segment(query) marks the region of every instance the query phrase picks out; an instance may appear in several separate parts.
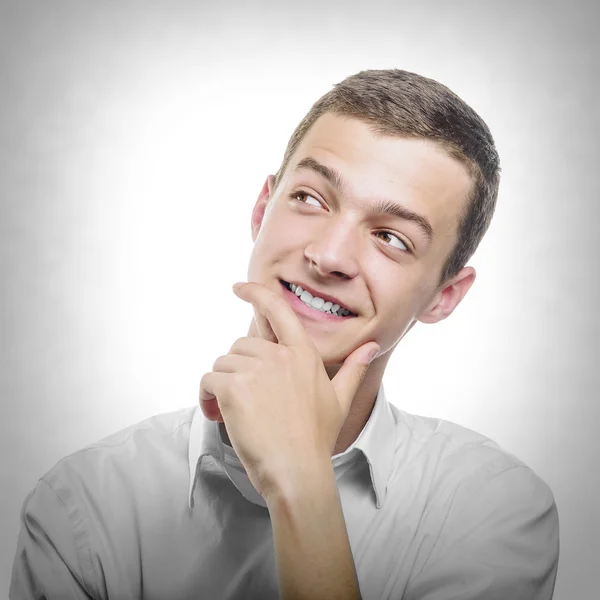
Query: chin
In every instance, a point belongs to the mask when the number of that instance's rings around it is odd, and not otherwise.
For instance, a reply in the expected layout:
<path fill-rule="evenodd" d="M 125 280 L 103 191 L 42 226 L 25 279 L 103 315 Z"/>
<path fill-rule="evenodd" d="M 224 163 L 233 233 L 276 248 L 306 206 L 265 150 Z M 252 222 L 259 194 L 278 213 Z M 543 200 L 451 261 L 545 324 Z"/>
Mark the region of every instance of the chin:
<path fill-rule="evenodd" d="M 326 368 L 338 368 L 342 366 L 347 357 L 351 354 L 352 350 L 350 348 L 346 351 L 342 350 L 342 352 L 336 351 L 332 348 L 325 347 L 315 342 L 317 349 Z"/>

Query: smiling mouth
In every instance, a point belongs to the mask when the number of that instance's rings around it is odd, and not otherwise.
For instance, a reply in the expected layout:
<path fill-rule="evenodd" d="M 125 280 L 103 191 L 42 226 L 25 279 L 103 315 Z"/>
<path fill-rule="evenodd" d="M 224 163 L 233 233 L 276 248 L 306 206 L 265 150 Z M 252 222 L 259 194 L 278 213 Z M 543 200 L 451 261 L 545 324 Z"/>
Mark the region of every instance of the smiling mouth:
<path fill-rule="evenodd" d="M 346 308 L 330 301 L 325 301 L 324 299 L 317 296 L 313 296 L 310 292 L 303 290 L 301 286 L 281 280 L 280 279 L 281 284 L 297 296 L 299 300 L 303 302 L 308 307 L 320 312 L 327 314 L 345 318 L 352 317 L 356 317 L 357 315 Z"/>

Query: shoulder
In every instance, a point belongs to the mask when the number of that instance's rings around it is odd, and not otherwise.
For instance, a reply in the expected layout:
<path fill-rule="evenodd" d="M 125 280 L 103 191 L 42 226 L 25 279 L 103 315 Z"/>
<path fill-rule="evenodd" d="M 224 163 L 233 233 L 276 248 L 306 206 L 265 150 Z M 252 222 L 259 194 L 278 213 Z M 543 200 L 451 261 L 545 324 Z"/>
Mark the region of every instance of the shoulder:
<path fill-rule="evenodd" d="M 74 493 L 80 496 L 102 496 L 107 490 L 107 485 L 132 488 L 138 485 L 151 486 L 152 476 L 178 465 L 187 468 L 187 458 L 190 428 L 196 408 L 191 407 L 172 412 L 156 415 L 121 430 L 103 439 L 89 445 L 62 459 L 40 479 L 63 500 Z"/>
<path fill-rule="evenodd" d="M 543 516 L 553 535 L 559 533 L 555 499 L 549 485 L 526 463 L 488 437 L 465 427 L 449 421 L 409 414 L 394 407 L 393 411 L 397 422 L 404 431 L 403 437 L 406 443 L 400 444 L 399 451 L 407 453 L 407 462 L 418 466 L 422 474 L 430 473 L 432 498 L 443 499 L 448 526 L 458 523 L 462 532 L 467 523 L 473 523 L 479 518 L 482 525 L 512 519 L 514 527 L 518 523 L 535 520 Z"/>
<path fill-rule="evenodd" d="M 452 475 L 456 482 L 468 479 L 491 479 L 506 470 L 520 467 L 528 469 L 527 465 L 516 456 L 485 435 L 453 422 L 447 420 L 410 414 L 392 405 L 392 412 L 396 421 L 399 443 L 397 450 L 401 453 L 405 462 L 424 461 L 437 465 L 439 476 L 446 472 Z"/>
<path fill-rule="evenodd" d="M 442 595 L 447 576 L 460 573 L 490 593 L 486 597 L 515 597 L 515 589 L 530 590 L 535 580 L 541 593 L 533 592 L 527 597 L 546 598 L 547 591 L 552 589 L 558 563 L 559 543 L 558 512 L 553 494 L 547 483 L 524 462 L 488 437 L 460 425 L 440 419 L 417 416 L 395 409 L 395 417 L 403 432 L 397 451 L 406 453 L 406 459 L 422 480 L 427 479 L 428 495 L 422 521 L 428 530 L 436 532 L 420 575 L 413 580 L 411 588 L 415 593 L 414 597 L 422 597 L 422 585 L 429 590 L 433 580 L 439 582 Z M 464 590 L 463 598 L 479 597 Z"/>
<path fill-rule="evenodd" d="M 408 467 L 419 472 L 429 482 L 432 498 L 444 498 L 446 503 L 450 497 L 454 498 L 454 510 L 458 509 L 461 505 L 466 507 L 486 495 L 491 508 L 495 506 L 500 510 L 516 510 L 520 507 L 535 510 L 547 510 L 555 505 L 554 497 L 549 486 L 529 465 L 488 437 L 468 428 L 446 420 L 410 414 L 393 406 L 392 411 L 396 420 L 398 439 L 396 451 L 398 468 L 402 470 Z"/>
<path fill-rule="evenodd" d="M 80 453 L 90 449 L 101 448 L 116 447 L 129 441 L 139 441 L 146 439 L 158 438 L 172 436 L 182 429 L 189 429 L 197 407 L 188 407 L 179 410 L 152 416 L 144 420 L 123 429 L 84 448 Z"/>
<path fill-rule="evenodd" d="M 40 479 L 25 500 L 21 512 L 21 526 L 12 584 L 16 594 L 30 588 L 58 591 L 53 597 L 65 597 L 65 590 L 81 587 L 94 597 L 107 597 L 106 587 L 108 580 L 118 587 L 128 585 L 127 567 L 141 552 L 141 530 L 147 537 L 156 523 L 163 523 L 165 516 L 173 513 L 172 507 L 185 507 L 187 497 L 189 432 L 196 408 L 189 408 L 149 418 L 86 447 L 62 459 Z"/>

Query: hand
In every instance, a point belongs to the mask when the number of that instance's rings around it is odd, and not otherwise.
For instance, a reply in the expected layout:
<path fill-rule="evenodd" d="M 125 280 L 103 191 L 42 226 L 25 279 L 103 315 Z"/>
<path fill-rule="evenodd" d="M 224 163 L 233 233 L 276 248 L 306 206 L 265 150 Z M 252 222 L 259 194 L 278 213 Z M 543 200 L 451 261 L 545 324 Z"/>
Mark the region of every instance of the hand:
<path fill-rule="evenodd" d="M 377 353 L 380 349 L 374 341 L 366 343 L 350 354 L 334 378 L 329 379 L 319 352 L 292 309 L 282 297 L 261 284 L 250 282 L 234 287 L 234 292 L 243 300 L 254 304 L 258 337 L 243 337 L 235 342 L 227 355 L 219 357 L 214 363 L 212 372 L 203 375 L 200 385 L 200 404 L 206 418 L 225 422 L 232 445 L 256 490 L 264 497 L 277 490 L 286 477 L 305 476 L 309 474 L 314 461 L 330 461 L 340 431 L 347 417 L 352 401 L 372 359 L 371 352 Z"/>

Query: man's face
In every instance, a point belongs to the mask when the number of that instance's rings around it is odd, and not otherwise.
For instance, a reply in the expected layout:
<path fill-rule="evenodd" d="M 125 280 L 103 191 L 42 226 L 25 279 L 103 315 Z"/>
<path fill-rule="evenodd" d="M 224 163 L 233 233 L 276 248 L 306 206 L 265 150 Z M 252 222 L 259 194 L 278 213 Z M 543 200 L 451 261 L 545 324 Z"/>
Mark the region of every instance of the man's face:
<path fill-rule="evenodd" d="M 440 271 L 456 241 L 459 216 L 471 189 L 471 180 L 465 167 L 435 144 L 423 140 L 375 136 L 365 122 L 328 113 L 317 120 L 297 148 L 276 191 L 270 177 L 256 203 L 252 217 L 252 234 L 254 245 L 248 268 L 248 280 L 261 283 L 286 298 L 320 352 L 326 366 L 339 366 L 352 351 L 368 341 L 377 341 L 383 354 L 393 349 L 414 322 L 426 314 L 441 293 L 436 287 Z M 318 297 L 332 297 L 356 316 L 330 316 L 315 308 L 309 308 L 283 285 L 282 281 L 309 288 Z M 384 203 L 397 205 L 407 213 L 403 216 L 375 212 L 375 208 Z"/>

